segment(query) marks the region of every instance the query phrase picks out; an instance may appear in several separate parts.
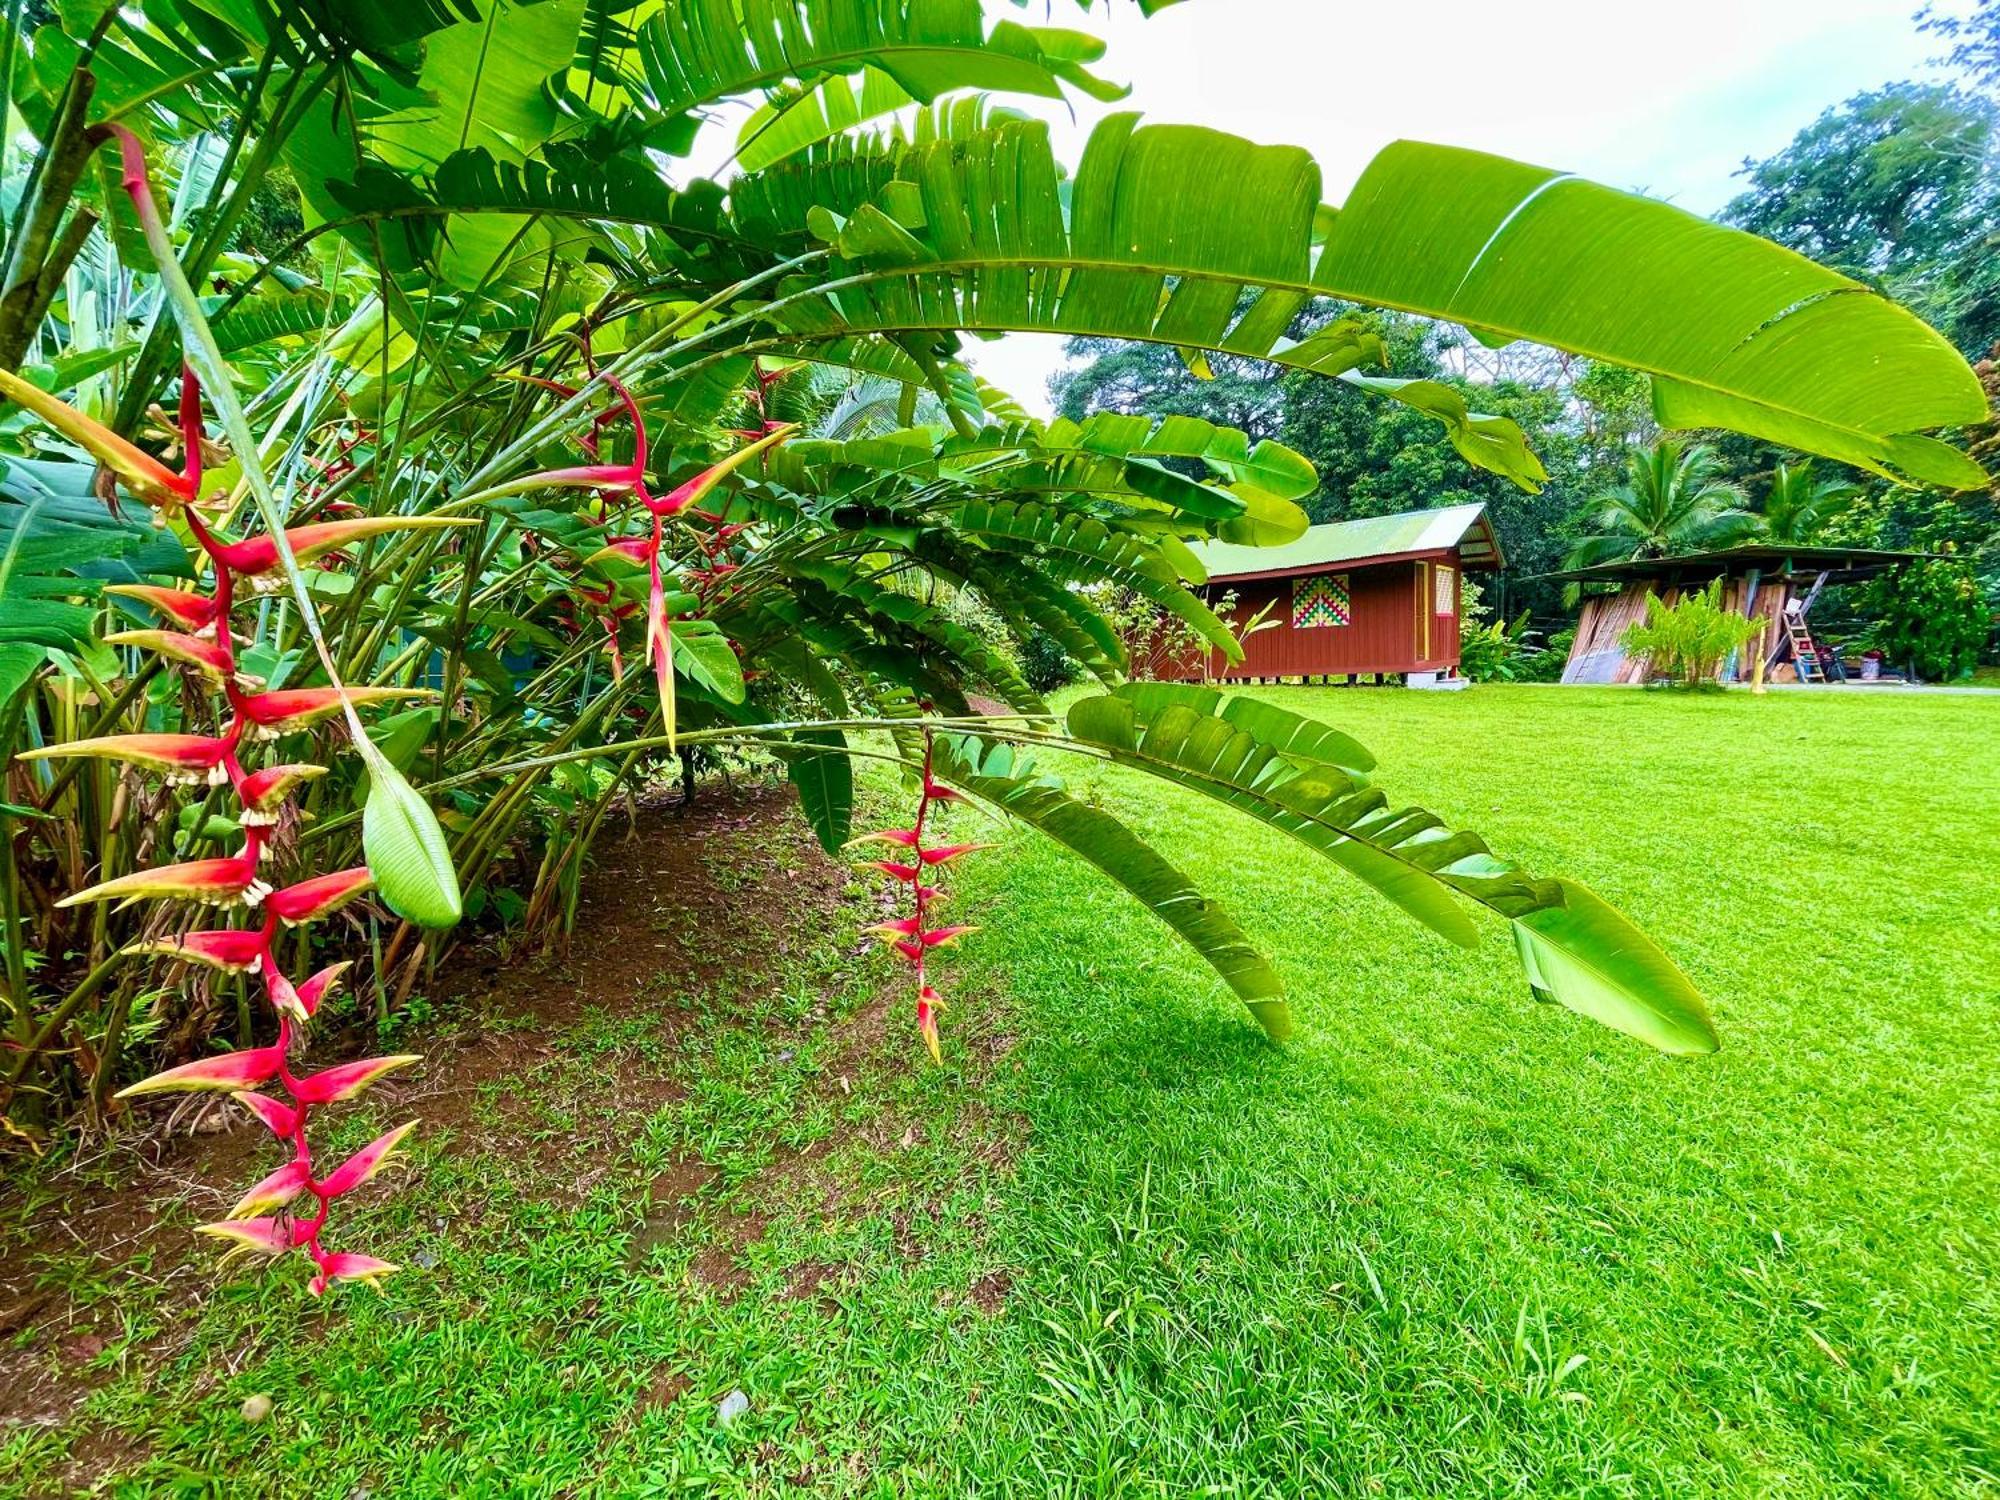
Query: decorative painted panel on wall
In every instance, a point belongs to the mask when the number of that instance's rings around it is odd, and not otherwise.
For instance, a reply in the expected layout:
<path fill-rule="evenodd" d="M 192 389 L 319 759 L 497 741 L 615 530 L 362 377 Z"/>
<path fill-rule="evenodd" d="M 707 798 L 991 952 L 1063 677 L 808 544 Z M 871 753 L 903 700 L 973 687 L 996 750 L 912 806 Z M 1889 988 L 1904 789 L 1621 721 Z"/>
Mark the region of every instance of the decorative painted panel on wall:
<path fill-rule="evenodd" d="M 1321 575 L 1294 579 L 1291 623 L 1294 630 L 1351 625 L 1353 614 L 1348 575 Z"/>

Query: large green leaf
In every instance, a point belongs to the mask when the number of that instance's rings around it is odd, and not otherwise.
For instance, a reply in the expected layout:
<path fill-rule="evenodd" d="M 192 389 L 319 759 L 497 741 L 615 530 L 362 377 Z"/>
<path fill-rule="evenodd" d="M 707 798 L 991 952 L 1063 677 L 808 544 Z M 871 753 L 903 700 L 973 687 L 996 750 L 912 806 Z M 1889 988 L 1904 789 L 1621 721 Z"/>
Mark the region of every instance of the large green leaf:
<path fill-rule="evenodd" d="M 1099 99 L 1117 98 L 1125 91 L 1095 78 L 1082 66 L 1103 54 L 1103 42 L 1081 33 L 1001 21 L 987 31 L 978 0 L 668 0 L 640 30 L 642 55 L 658 109 L 668 112 L 690 110 L 761 90 L 874 68 L 913 100 L 927 102 L 954 90 L 979 89 L 1061 98 L 1064 83 Z"/>
<path fill-rule="evenodd" d="M 844 735 L 838 730 L 803 731 L 794 737 L 800 741 L 820 748 L 804 753 L 788 754 L 787 774 L 799 793 L 803 810 L 824 851 L 836 855 L 851 838 L 855 794 L 853 772 Z"/>
<path fill-rule="evenodd" d="M 1419 808 L 1392 809 L 1381 791 L 1364 787 L 1338 763 L 1352 752 L 1323 727 L 1270 705 L 1232 711 L 1238 701 L 1204 691 L 1135 684 L 1115 694 L 1081 699 L 1068 712 L 1071 736 L 1115 760 L 1203 793 L 1294 836 L 1369 884 L 1438 933 L 1470 947 L 1477 933 L 1456 902 L 1465 896 L 1510 920 L 1533 992 L 1671 1053 L 1713 1052 L 1718 1042 L 1703 999 L 1668 956 L 1614 909 L 1574 882 L 1536 879 L 1494 856 L 1475 834 L 1447 829 L 1440 818 Z"/>
<path fill-rule="evenodd" d="M 1011 747 L 955 737 L 942 741 L 933 763 L 937 776 L 1024 822 L 1077 853 L 1129 891 L 1203 957 L 1250 1010 L 1274 1041 L 1290 1036 L 1292 1023 L 1281 980 L 1267 958 L 1255 948 L 1224 910 L 1194 887 L 1189 879 L 1110 813 L 1072 798 L 1055 778 L 1039 773 Z"/>
<path fill-rule="evenodd" d="M 898 146 L 828 148 L 744 179 L 731 192 L 741 222 L 818 233 L 840 260 L 821 292 L 802 278 L 770 313 L 786 329 L 811 334 L 1020 329 L 1155 340 L 1344 376 L 1377 352 L 1367 335 L 1346 319 L 1296 342 L 1285 331 L 1313 296 L 1337 297 L 1459 321 L 1494 339 L 1531 339 L 1649 373 L 1664 420 L 1727 426 L 1896 475 L 1968 487 L 1981 481 L 1973 464 L 1918 431 L 1979 420 L 1985 409 L 1975 376 L 1944 340 L 1888 299 L 1779 247 L 1659 203 L 1471 151 L 1400 143 L 1379 155 L 1342 211 L 1322 212 L 1318 167 L 1303 150 L 1262 146 L 1198 127 L 1150 126 L 1119 114 L 1095 129 L 1072 186 L 1064 183 L 1041 123 L 1004 121 L 972 136 Z M 1371 390 L 1439 416 L 1466 458 L 1532 487 L 1543 477 L 1513 424 L 1452 409 L 1432 383 L 1365 382 Z"/>

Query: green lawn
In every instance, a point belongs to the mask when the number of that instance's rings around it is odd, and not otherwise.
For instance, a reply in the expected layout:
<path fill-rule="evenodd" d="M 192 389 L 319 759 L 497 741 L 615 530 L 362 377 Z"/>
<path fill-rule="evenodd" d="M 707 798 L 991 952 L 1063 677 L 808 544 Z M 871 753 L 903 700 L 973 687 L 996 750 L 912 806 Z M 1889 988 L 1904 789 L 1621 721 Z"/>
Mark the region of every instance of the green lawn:
<path fill-rule="evenodd" d="M 1192 796 L 1108 773 L 1100 787 L 1267 943 L 1291 982 L 1300 1035 L 1280 1052 L 1153 920 L 1077 863 L 1021 832 L 959 875 L 961 909 L 985 925 L 950 966 L 946 1070 L 929 1069 L 898 1015 L 890 1036 L 908 1062 L 832 1088 L 852 1062 L 839 1035 L 809 1024 L 819 996 L 858 1006 L 879 970 L 853 971 L 845 930 L 802 945 L 749 1014 L 720 1008 L 685 1048 L 662 1054 L 639 1022 L 585 1021 L 514 1094 L 554 1121 L 620 1116 L 608 1069 L 654 1069 L 686 1090 L 574 1159 L 483 1149 L 477 1127 L 422 1148 L 417 1183 L 370 1211 L 369 1249 L 430 1265 L 330 1310 L 306 1306 L 293 1276 L 233 1280 L 208 1303 L 192 1342 L 154 1361 L 108 1347 L 109 1379 L 77 1422 L 0 1438 L 0 1492 L 28 1492 L 81 1444 L 134 1444 L 121 1493 L 610 1495 L 846 1493 L 874 1495 L 1957 1494 L 2000 1485 L 2000 1185 L 2000 979 L 2000 698 L 1784 694 L 1687 699 L 1626 691 L 1485 688 L 1462 694 L 1289 689 L 1272 698 L 1350 729 L 1382 760 L 1381 781 L 1541 870 L 1580 877 L 1649 928 L 1712 998 L 1724 1051 L 1706 1061 L 1667 1060 L 1567 1012 L 1532 1005 L 1499 925 L 1472 955 L 1438 941 L 1300 846 Z M 718 1171 L 681 1234 L 634 1252 L 654 1173 L 696 1155 Z M 755 1209 L 769 1216 L 734 1289 L 690 1275 Z M 278 1400 L 267 1423 L 246 1426 L 236 1406 L 259 1390 Z M 740 1388 L 750 1410 L 724 1430 L 715 1402 Z"/>

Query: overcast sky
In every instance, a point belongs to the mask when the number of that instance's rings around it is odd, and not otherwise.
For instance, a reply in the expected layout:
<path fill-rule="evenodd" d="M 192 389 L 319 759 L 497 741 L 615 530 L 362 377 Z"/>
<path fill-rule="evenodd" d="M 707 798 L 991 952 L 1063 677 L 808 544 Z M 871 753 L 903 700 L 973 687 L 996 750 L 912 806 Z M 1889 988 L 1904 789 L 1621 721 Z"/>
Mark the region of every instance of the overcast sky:
<path fill-rule="evenodd" d="M 1366 4 L 1345 0 L 1188 0 L 1144 21 L 1126 0 L 1084 17 L 1066 0 L 1019 9 L 1001 0 L 987 0 L 991 15 L 1095 30 L 1111 44 L 1096 72 L 1134 86 L 1130 99 L 1111 106 L 1080 100 L 1073 123 L 1062 108 L 1027 102 L 1054 122 L 1058 153 L 1074 166 L 1091 123 L 1114 110 L 1136 108 L 1155 121 L 1205 124 L 1262 142 L 1304 145 L 1321 163 L 1328 201 L 1339 203 L 1373 152 L 1394 139 L 1411 138 L 1480 148 L 1662 197 L 1709 215 L 1735 191 L 1731 176 L 1745 157 L 1770 155 L 1828 105 L 1888 81 L 1929 74 L 1924 61 L 1939 48 L 1911 23 L 1920 0 L 1411 0 Z M 1046 377 L 1061 364 L 1059 337 L 1016 335 L 973 350 L 980 371 L 1036 411 L 1047 412 Z"/>

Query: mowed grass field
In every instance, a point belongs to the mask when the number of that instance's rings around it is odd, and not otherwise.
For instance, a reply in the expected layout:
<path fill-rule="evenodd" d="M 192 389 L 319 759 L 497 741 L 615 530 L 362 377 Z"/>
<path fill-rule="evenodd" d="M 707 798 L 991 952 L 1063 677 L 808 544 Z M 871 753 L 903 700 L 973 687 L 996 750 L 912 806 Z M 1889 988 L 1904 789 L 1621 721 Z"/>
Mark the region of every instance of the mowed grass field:
<path fill-rule="evenodd" d="M 664 1049 L 640 1018 L 582 1020 L 531 1073 L 493 1087 L 492 1113 L 419 1146 L 413 1181 L 354 1216 L 367 1248 L 417 1264 L 373 1297 L 313 1308 L 286 1274 L 229 1280 L 163 1355 L 144 1287 L 102 1288 L 133 1307 L 131 1340 L 94 1352 L 102 1387 L 60 1427 L 0 1435 L 0 1493 L 31 1493 L 86 1453 L 115 1493 L 387 1495 L 1959 1495 L 2000 1485 L 2000 698 L 1786 694 L 1689 698 L 1626 691 L 1485 687 L 1463 694 L 1267 689 L 1272 700 L 1347 728 L 1379 755 L 1381 783 L 1542 871 L 1580 877 L 1647 927 L 1711 997 L 1724 1049 L 1708 1060 L 1664 1059 L 1571 1013 L 1532 1004 L 1500 924 L 1473 954 L 1444 945 L 1306 849 L 1197 797 L 1117 772 L 1070 771 L 1203 880 L 1278 961 L 1292 986 L 1299 1036 L 1279 1051 L 1165 929 L 1074 859 L 1020 830 L 953 870 L 955 915 L 983 926 L 947 965 L 946 1068 L 928 1066 L 900 1009 L 888 1018 L 889 1067 L 863 1071 L 821 1018 L 855 1013 L 887 970 L 848 968 L 852 929 L 806 934 L 754 1002 L 676 994 L 706 1020 Z M 662 1169 L 697 1158 L 713 1175 L 658 1234 Z M 613 1141 L 566 1159 L 548 1147 L 625 1110 Z M 675 1083 L 642 1105 L 605 1077 L 649 1067 Z M 237 1405 L 261 1391 L 277 1409 L 252 1427 Z M 718 1403 L 739 1390 L 748 1410 L 725 1427 Z"/>

